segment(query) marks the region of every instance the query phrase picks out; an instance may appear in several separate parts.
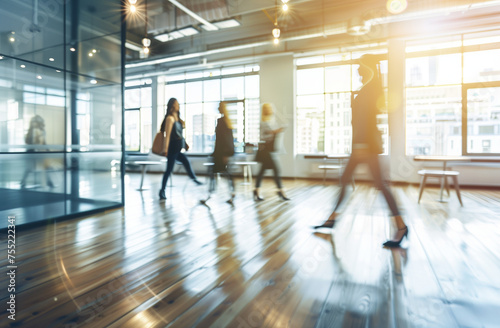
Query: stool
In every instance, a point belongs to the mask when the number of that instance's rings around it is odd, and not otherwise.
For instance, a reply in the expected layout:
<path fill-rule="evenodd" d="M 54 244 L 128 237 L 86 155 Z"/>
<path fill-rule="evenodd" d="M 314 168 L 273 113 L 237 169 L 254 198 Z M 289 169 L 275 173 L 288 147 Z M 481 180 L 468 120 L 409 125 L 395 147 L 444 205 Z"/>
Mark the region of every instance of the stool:
<path fill-rule="evenodd" d="M 440 202 L 443 202 L 443 187 L 446 186 L 447 192 L 449 196 L 449 190 L 447 178 L 450 177 L 453 179 L 454 187 L 456 191 L 461 206 L 463 206 L 458 182 L 458 178 L 459 172 L 455 171 L 431 170 L 418 170 L 418 174 L 422 176 L 420 187 L 418 202 L 419 204 L 421 199 L 426 182 L 427 178 L 431 177 L 440 179 L 441 183 Z"/>
<path fill-rule="evenodd" d="M 342 165 L 328 164 L 321 164 L 323 165 L 319 165 L 318 168 L 323 170 L 324 171 L 323 176 L 323 185 L 325 185 L 327 171 L 330 170 L 338 170 L 339 172 L 339 182 L 340 184 L 341 176 L 341 171 L 343 167 Z M 355 188 L 355 183 L 353 175 L 352 177 L 352 184 L 354 190 Z"/>

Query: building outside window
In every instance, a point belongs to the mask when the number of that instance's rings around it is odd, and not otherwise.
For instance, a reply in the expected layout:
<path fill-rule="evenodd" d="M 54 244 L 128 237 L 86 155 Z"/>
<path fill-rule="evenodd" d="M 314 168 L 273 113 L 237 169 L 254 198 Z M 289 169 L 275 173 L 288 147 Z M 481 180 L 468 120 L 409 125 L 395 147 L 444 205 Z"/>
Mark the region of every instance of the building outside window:
<path fill-rule="evenodd" d="M 347 154 L 351 152 L 352 138 L 351 113 L 351 101 L 362 85 L 358 72 L 358 66 L 355 60 L 365 53 L 350 53 L 297 58 L 296 63 L 296 102 L 297 106 L 296 119 L 296 152 L 300 154 Z M 378 116 L 379 128 L 383 133 L 384 149 L 387 154 L 388 136 L 387 113 L 382 113 Z M 384 88 L 387 84 L 387 61 L 382 61 L 380 67 Z M 383 53 L 386 51 L 382 50 L 372 53 Z"/>
<path fill-rule="evenodd" d="M 257 143 L 260 138 L 260 114 L 259 65 L 246 65 L 242 66 L 228 67 L 192 72 L 184 72 L 177 74 L 159 77 L 159 91 L 164 93 L 160 98 L 164 99 L 163 110 L 159 110 L 157 114 L 158 123 L 161 123 L 166 112 L 166 104 L 171 97 L 176 98 L 180 105 L 180 114 L 186 125 L 184 130 L 186 141 L 190 146 L 190 153 L 211 153 L 214 147 L 216 122 L 220 115 L 218 111 L 219 103 L 224 100 L 227 104 L 227 110 L 233 125 L 233 133 L 236 152 L 243 152 L 245 143 Z"/>
<path fill-rule="evenodd" d="M 497 59 L 500 55 L 500 31 L 492 31 L 448 37 L 444 39 L 415 41 L 407 43 L 406 76 L 406 155 L 447 155 L 500 154 L 500 119 L 498 114 L 500 110 L 500 64 Z"/>
<path fill-rule="evenodd" d="M 125 116 L 125 150 L 128 152 L 135 152 L 148 153 L 152 145 L 152 94 L 151 79 L 145 79 L 147 80 L 135 81 L 128 81 L 126 84 L 126 88 L 124 96 Z"/>

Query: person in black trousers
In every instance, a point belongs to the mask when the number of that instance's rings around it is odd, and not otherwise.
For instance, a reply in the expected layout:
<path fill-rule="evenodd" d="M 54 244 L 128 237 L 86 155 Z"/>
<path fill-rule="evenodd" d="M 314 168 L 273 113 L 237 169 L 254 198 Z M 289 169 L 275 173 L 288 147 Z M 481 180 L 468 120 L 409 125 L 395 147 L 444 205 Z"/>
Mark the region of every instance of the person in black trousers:
<path fill-rule="evenodd" d="M 165 193 L 165 189 L 169 177 L 172 171 L 176 161 L 180 161 L 184 166 L 188 175 L 197 185 L 203 184 L 199 181 L 198 181 L 187 157 L 181 150 L 185 148 L 186 152 L 189 148 L 183 136 L 184 121 L 179 117 L 179 109 L 180 107 L 178 102 L 175 98 L 171 98 L 168 102 L 167 107 L 167 111 L 161 125 L 160 131 L 165 133 L 166 138 L 164 143 L 165 147 L 164 153 L 167 154 L 167 165 L 166 170 L 163 176 L 161 188 L 159 194 L 160 199 L 166 199 Z"/>
<path fill-rule="evenodd" d="M 213 165 L 210 170 L 209 194 L 207 199 L 199 201 L 204 205 L 211 198 L 211 194 L 214 192 L 216 183 L 215 177 L 216 173 L 221 173 L 227 177 L 231 193 L 231 198 L 226 202 L 232 205 L 235 197 L 235 188 L 233 179 L 227 168 L 230 157 L 234 155 L 234 140 L 232 131 L 233 127 L 227 112 L 226 102 L 220 102 L 218 109 L 221 116 L 217 121 L 215 132 L 215 144 L 212 156 L 213 160 Z"/>
<path fill-rule="evenodd" d="M 361 163 L 366 163 L 369 167 L 376 187 L 381 190 L 394 217 L 398 229 L 392 239 L 385 242 L 383 245 L 387 247 L 395 247 L 399 246 L 402 240 L 408 233 L 408 229 L 401 216 L 395 200 L 383 177 L 382 171 L 378 155 L 383 152 L 381 134 L 377 126 L 377 116 L 379 109 L 385 106 L 383 89 L 378 70 L 379 61 L 375 55 L 365 54 L 359 60 L 359 75 L 361 76 L 363 84 L 358 94 L 352 103 L 352 152 L 348 163 L 341 177 L 341 190 L 335 207 L 329 218 L 322 224 L 313 228 L 333 228 L 335 224 L 338 213 L 337 211 L 344 200 L 345 192 L 346 187 L 351 179 L 356 166 Z"/>
<path fill-rule="evenodd" d="M 280 176 L 278 161 L 275 152 L 275 141 L 277 134 L 282 132 L 284 128 L 273 128 L 271 124 L 271 120 L 273 116 L 273 106 L 266 102 L 262 107 L 261 117 L 260 132 L 261 139 L 255 160 L 261 163 L 261 167 L 256 179 L 256 183 L 254 191 L 254 200 L 259 201 L 264 200 L 260 195 L 259 190 L 266 169 L 272 169 L 274 174 L 274 180 L 278 189 L 277 195 L 284 200 L 290 200 L 284 193 Z"/>

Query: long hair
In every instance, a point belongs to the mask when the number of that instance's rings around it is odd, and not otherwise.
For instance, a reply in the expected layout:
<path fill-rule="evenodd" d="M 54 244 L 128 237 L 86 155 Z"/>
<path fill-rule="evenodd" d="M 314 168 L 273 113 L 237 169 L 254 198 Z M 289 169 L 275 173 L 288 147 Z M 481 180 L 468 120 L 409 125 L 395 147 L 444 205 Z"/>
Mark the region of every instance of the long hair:
<path fill-rule="evenodd" d="M 261 121 L 265 122 L 271 120 L 273 113 L 273 108 L 272 104 L 268 103 L 264 103 L 262 106 L 261 113 Z"/>
<path fill-rule="evenodd" d="M 160 131 L 164 132 L 165 130 L 165 126 L 167 117 L 172 114 L 172 112 L 174 104 L 177 100 L 176 98 L 170 98 L 167 104 L 167 107 L 166 114 L 161 124 L 161 126 Z M 185 127 L 185 123 L 184 122 L 180 117 L 180 113 L 179 111 L 178 116 L 179 120 L 181 123 L 183 127 Z"/>
<path fill-rule="evenodd" d="M 225 102 L 221 102 L 219 108 L 220 111 L 222 115 L 224 121 L 229 129 L 233 129 L 233 127 L 229 116 L 227 110 L 226 104 Z"/>

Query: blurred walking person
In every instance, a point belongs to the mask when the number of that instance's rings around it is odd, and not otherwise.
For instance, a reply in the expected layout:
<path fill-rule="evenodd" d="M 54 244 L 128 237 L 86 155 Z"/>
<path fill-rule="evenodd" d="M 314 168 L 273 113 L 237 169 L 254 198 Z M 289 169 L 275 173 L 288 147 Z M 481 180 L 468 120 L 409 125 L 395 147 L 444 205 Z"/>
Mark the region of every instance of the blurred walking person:
<path fill-rule="evenodd" d="M 283 200 L 290 200 L 284 193 L 279 169 L 279 165 L 276 154 L 276 147 L 275 142 L 277 134 L 281 133 L 284 129 L 283 127 L 275 128 L 272 123 L 271 123 L 274 115 L 273 106 L 268 103 L 262 104 L 260 131 L 260 140 L 261 138 L 255 160 L 261 164 L 260 170 L 257 176 L 254 192 L 254 199 L 257 201 L 262 201 L 263 199 L 260 195 L 260 188 L 264 174 L 266 169 L 272 169 L 273 171 L 275 184 L 278 189 L 277 194 Z"/>
<path fill-rule="evenodd" d="M 218 109 L 221 116 L 217 121 L 215 132 L 215 144 L 212 156 L 213 160 L 213 165 L 210 170 L 209 194 L 207 199 L 199 201 L 204 205 L 211 197 L 216 188 L 216 181 L 215 176 L 219 173 L 225 175 L 228 181 L 231 194 L 230 199 L 226 202 L 232 205 L 235 197 L 235 188 L 233 179 L 228 170 L 228 165 L 230 157 L 234 155 L 234 141 L 232 129 L 233 129 L 227 110 L 226 102 L 220 102 Z"/>
<path fill-rule="evenodd" d="M 164 153 L 167 154 L 167 159 L 166 170 L 163 176 L 161 188 L 159 194 L 160 199 L 166 199 L 165 190 L 168 179 L 173 170 L 176 160 L 182 163 L 189 177 L 198 185 L 202 184 L 197 178 L 186 155 L 182 152 L 182 149 L 188 150 L 189 146 L 186 142 L 183 136 L 184 121 L 180 118 L 179 113 L 180 106 L 176 98 L 170 98 L 167 104 L 167 112 L 161 124 L 160 131 L 165 133 L 166 138 L 165 143 L 165 148 Z"/>
<path fill-rule="evenodd" d="M 398 247 L 403 239 L 408 233 L 408 228 L 403 220 L 395 200 L 389 188 L 386 184 L 378 155 L 383 152 L 381 134 L 377 126 L 377 115 L 385 103 L 383 89 L 378 70 L 379 61 L 375 55 L 365 54 L 359 60 L 359 65 L 358 72 L 361 77 L 363 85 L 354 99 L 352 103 L 352 152 L 348 163 L 345 168 L 341 178 L 341 190 L 334 209 L 329 218 L 322 224 L 314 227 L 315 229 L 324 228 L 333 228 L 338 215 L 338 209 L 344 200 L 346 187 L 351 179 L 356 166 L 361 163 L 365 163 L 369 166 L 375 186 L 382 191 L 383 194 L 395 220 L 397 231 L 391 240 L 386 241 L 383 245 L 387 247 Z"/>

